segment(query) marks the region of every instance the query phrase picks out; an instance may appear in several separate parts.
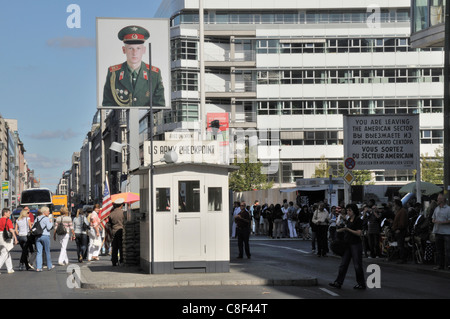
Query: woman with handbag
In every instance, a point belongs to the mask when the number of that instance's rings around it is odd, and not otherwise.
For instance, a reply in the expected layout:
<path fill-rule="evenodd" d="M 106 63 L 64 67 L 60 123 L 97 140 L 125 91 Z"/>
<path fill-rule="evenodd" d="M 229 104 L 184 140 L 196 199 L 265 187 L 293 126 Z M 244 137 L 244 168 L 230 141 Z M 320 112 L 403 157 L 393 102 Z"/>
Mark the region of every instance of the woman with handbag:
<path fill-rule="evenodd" d="M 22 252 L 20 260 L 19 269 L 20 271 L 24 270 L 24 266 L 28 270 L 31 268 L 29 264 L 28 258 L 28 254 L 30 250 L 28 242 L 28 236 L 30 231 L 32 227 L 31 219 L 29 217 L 29 211 L 23 208 L 19 217 L 16 222 L 15 231 L 17 235 L 19 244 L 22 248 Z"/>
<path fill-rule="evenodd" d="M 78 262 L 83 263 L 83 257 L 86 253 L 87 249 L 88 237 L 87 232 L 89 229 L 89 223 L 82 208 L 78 209 L 76 217 L 73 219 L 74 233 L 74 237 L 77 246 L 77 250 Z"/>
<path fill-rule="evenodd" d="M 54 240 L 56 241 L 57 237 L 60 244 L 61 244 L 61 248 L 58 260 L 58 264 L 61 266 L 68 265 L 69 263 L 69 259 L 67 253 L 67 247 L 69 240 L 73 239 L 73 232 L 72 219 L 70 218 L 68 209 L 65 207 L 61 207 L 61 216 L 55 219 L 55 225 Z"/>
<path fill-rule="evenodd" d="M 345 278 L 351 260 L 353 260 L 356 275 L 357 285 L 354 286 L 354 289 L 360 289 L 358 290 L 366 289 L 366 285 L 362 263 L 362 252 L 363 252 L 361 236 L 363 227 L 358 207 L 354 204 L 349 204 L 346 206 L 348 218 L 345 226 L 336 230 L 339 233 L 343 232 L 346 245 L 341 261 L 337 278 L 334 282 L 329 284 L 331 286 L 337 288 L 341 288 Z"/>
<path fill-rule="evenodd" d="M 99 249 L 102 243 L 100 233 L 100 220 L 96 211 L 93 211 L 92 208 L 87 209 L 92 212 L 90 214 L 88 217 L 88 221 L 90 222 L 90 228 L 88 232 L 89 239 L 88 254 L 88 261 L 96 260 L 97 262 L 99 259 Z"/>
<path fill-rule="evenodd" d="M 14 273 L 10 251 L 14 246 L 14 245 L 18 243 L 12 222 L 10 218 L 11 212 L 9 208 L 4 208 L 2 211 L 2 217 L 0 220 L 0 230 L 2 234 L 0 237 L 0 269 L 5 263 L 9 274 Z"/>

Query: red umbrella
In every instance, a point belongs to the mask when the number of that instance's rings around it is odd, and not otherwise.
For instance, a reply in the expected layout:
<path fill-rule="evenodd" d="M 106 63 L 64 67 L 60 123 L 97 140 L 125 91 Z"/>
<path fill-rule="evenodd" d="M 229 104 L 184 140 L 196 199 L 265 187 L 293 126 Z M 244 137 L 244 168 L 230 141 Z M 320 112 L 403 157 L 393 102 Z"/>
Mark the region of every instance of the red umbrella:
<path fill-rule="evenodd" d="M 129 204 L 136 202 L 140 200 L 140 196 L 138 193 L 126 192 L 127 193 L 122 193 L 111 195 L 112 202 L 114 203 L 114 201 L 120 198 L 122 198 L 124 199 L 124 203 Z"/>

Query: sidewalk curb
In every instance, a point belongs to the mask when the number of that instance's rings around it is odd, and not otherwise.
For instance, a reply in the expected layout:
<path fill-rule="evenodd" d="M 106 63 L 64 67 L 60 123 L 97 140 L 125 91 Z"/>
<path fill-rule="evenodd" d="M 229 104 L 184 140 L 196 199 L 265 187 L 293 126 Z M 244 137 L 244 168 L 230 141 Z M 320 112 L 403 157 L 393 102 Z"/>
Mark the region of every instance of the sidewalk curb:
<path fill-rule="evenodd" d="M 237 271 L 231 271 L 227 273 L 179 274 L 161 274 L 153 275 L 140 272 L 137 267 L 123 267 L 122 270 L 130 270 L 125 273 L 107 271 L 97 274 L 93 273 L 90 267 L 95 268 L 97 265 L 83 265 L 81 268 L 80 288 L 85 289 L 106 289 L 147 288 L 180 287 L 213 286 L 294 286 L 309 287 L 318 285 L 318 280 L 314 277 L 301 277 L 296 274 L 287 274 L 279 278 L 262 278 L 256 274 L 245 273 Z M 115 277 L 118 280 L 111 280 Z"/>

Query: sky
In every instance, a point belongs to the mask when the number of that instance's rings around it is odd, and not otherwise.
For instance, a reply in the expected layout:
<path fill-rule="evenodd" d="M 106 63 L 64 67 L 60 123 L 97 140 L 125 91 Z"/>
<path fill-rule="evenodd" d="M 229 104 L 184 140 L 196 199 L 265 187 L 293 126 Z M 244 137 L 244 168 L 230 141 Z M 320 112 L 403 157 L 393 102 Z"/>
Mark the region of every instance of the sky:
<path fill-rule="evenodd" d="M 132 18 L 153 18 L 162 0 L 129 0 L 125 2 L 116 0 L 16 0 L 5 3 L 0 11 L 0 28 L 5 31 L 1 47 L 0 62 L 3 74 L 0 80 L 0 113 L 2 117 L 17 120 L 19 136 L 24 145 L 26 160 L 40 182 L 40 186 L 55 191 L 63 172 L 71 168 L 72 153 L 79 151 L 87 134 L 90 130 L 97 106 L 96 37 L 96 17 Z M 72 9 L 71 4 L 78 5 L 80 22 L 79 28 L 69 26 L 77 12 Z"/>

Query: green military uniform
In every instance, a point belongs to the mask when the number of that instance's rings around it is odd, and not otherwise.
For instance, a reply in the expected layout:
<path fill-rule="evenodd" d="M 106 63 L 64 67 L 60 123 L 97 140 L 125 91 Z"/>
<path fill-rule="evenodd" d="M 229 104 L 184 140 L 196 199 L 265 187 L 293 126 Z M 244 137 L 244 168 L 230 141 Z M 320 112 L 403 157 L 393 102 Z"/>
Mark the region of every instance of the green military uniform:
<path fill-rule="evenodd" d="M 149 80 L 152 79 L 152 86 L 151 90 L 152 96 L 152 106 L 165 106 L 164 89 L 160 69 L 154 66 L 150 66 L 142 62 L 137 73 L 133 73 L 126 62 L 109 67 L 104 89 L 102 106 L 150 106 L 150 87 Z M 149 32 L 144 28 L 132 25 L 124 28 L 119 31 L 118 38 L 126 44 L 143 44 L 150 36 Z"/>
<path fill-rule="evenodd" d="M 135 83 L 133 87 L 133 76 L 126 62 L 125 63 L 109 67 L 104 89 L 102 106 L 150 106 L 150 101 L 149 78 L 152 77 L 152 102 L 153 106 L 165 106 L 164 89 L 160 70 L 156 67 L 152 66 L 150 72 L 150 66 L 142 62 L 139 72 L 137 75 Z"/>

